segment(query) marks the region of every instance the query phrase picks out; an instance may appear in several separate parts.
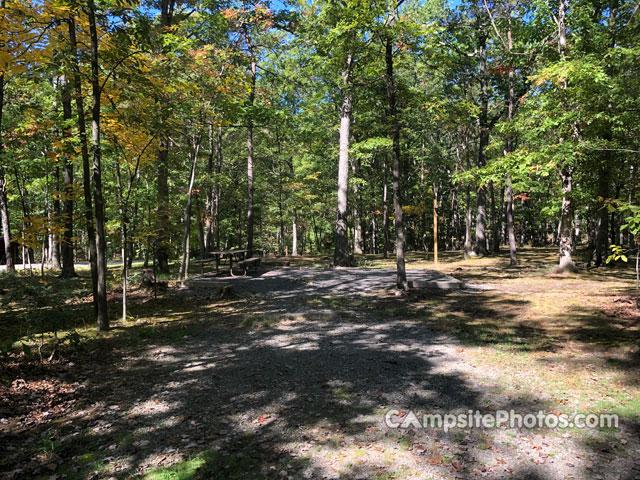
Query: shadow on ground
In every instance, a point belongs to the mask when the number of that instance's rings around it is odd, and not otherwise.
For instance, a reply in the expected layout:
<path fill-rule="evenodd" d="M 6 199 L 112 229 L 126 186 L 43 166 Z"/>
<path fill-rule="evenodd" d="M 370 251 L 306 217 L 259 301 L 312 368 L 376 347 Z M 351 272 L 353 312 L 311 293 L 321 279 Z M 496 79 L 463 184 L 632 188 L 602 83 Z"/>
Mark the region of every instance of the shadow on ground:
<path fill-rule="evenodd" d="M 429 413 L 502 410 L 535 411 L 551 408 L 546 398 L 500 396 L 496 386 L 473 379 L 461 358 L 463 346 L 494 347 L 504 345 L 517 352 L 555 351 L 565 339 L 526 321 L 522 314 L 531 304 L 526 298 L 513 298 L 499 291 L 440 293 L 417 293 L 404 297 L 382 294 L 371 297 L 379 288 L 353 293 L 349 285 L 362 280 L 356 277 L 321 288 L 322 270 L 312 275 L 275 288 L 242 289 L 239 282 L 235 299 L 214 302 L 203 291 L 174 293 L 144 305 L 132 305 L 132 315 L 145 323 L 121 325 L 106 337 L 90 341 L 65 374 L 65 382 L 86 384 L 87 396 L 83 403 L 29 431 L 2 429 L 0 443 L 18 447 L 5 453 L 1 464 L 9 479 L 67 474 L 68 478 L 128 478 L 147 474 L 162 478 L 204 479 L 257 478 L 517 478 L 521 479 L 576 478 L 636 478 L 640 472 L 621 470 L 615 463 L 625 456 L 625 446 L 591 446 L 578 435 L 559 440 L 569 451 L 582 453 L 569 467 L 562 451 L 550 460 L 535 453 L 542 443 L 537 433 L 516 431 L 512 438 L 504 430 L 460 429 L 445 433 L 440 430 L 388 429 L 382 422 L 388 409 Z M 576 315 L 574 328 L 566 334 L 597 347 L 605 334 L 618 335 L 593 317 Z M 386 283 L 385 271 L 375 277 Z M 586 334 L 591 321 L 598 328 Z M 636 332 L 624 341 L 637 341 Z M 292 296 L 291 288 L 303 292 Z"/>

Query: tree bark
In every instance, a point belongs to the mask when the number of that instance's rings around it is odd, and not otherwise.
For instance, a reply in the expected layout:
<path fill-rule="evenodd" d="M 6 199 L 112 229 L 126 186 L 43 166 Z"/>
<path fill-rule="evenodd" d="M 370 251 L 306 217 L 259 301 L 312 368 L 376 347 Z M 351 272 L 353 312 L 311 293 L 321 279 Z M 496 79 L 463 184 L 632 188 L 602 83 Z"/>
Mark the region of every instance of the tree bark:
<path fill-rule="evenodd" d="M 84 105 L 84 99 L 82 91 L 82 82 L 80 71 L 77 47 L 77 42 L 75 24 L 75 20 L 72 16 L 68 21 L 69 40 L 72 53 L 72 71 L 76 110 L 77 127 L 80 144 L 83 172 L 84 214 L 86 224 L 87 238 L 94 304 L 94 309 L 97 315 L 97 286 L 98 282 L 97 277 L 97 251 L 92 196 L 91 175 L 91 171 L 88 147 Z"/>
<path fill-rule="evenodd" d="M 495 187 L 492 181 L 490 183 L 491 210 L 492 222 L 492 235 L 491 250 L 497 254 L 500 250 L 500 235 L 501 217 L 500 219 L 501 210 L 496 202 Z"/>
<path fill-rule="evenodd" d="M 187 199 L 183 219 L 184 231 L 183 235 L 182 248 L 183 255 L 179 272 L 178 279 L 187 279 L 189 266 L 190 244 L 190 234 L 192 202 L 192 195 L 198 156 L 199 155 L 200 139 L 198 138 L 193 140 L 192 145 L 192 161 L 187 193 Z"/>
<path fill-rule="evenodd" d="M 391 36 L 387 35 L 385 50 L 386 74 L 386 87 L 389 106 L 389 113 L 392 141 L 392 178 L 394 210 L 394 216 L 396 256 L 396 287 L 405 291 L 408 287 L 405 268 L 404 247 L 405 237 L 404 233 L 403 216 L 401 201 L 400 182 L 400 131 L 398 118 L 396 92 L 393 65 L 393 48 Z"/>
<path fill-rule="evenodd" d="M 559 228 L 559 260 L 558 271 L 560 272 L 576 270 L 572 258 L 572 205 L 571 198 L 573 182 L 573 172 L 571 168 L 563 168 L 560 173 L 562 185 L 562 193 L 563 195 L 561 207 L 561 218 Z"/>
<path fill-rule="evenodd" d="M 389 217 L 388 198 L 388 168 L 386 156 L 384 156 L 383 165 L 383 181 L 382 196 L 383 208 L 382 212 L 383 218 L 383 258 L 387 258 L 390 247 Z"/>
<path fill-rule="evenodd" d="M 561 177 L 562 191 L 561 217 L 559 227 L 559 259 L 558 272 L 571 271 L 576 269 L 572 259 L 572 202 L 573 168 L 569 165 L 562 165 L 559 172 Z M 559 3 L 557 20 L 558 32 L 558 49 L 561 59 L 565 59 L 567 44 L 566 13 L 565 6 L 565 0 L 560 0 Z M 561 88 L 566 89 L 566 80 Z"/>
<path fill-rule="evenodd" d="M 510 260 L 510 265 L 514 266 L 518 264 L 517 255 L 517 248 L 515 234 L 513 208 L 513 193 L 511 176 L 508 173 L 506 177 L 507 188 L 506 218 Z M 509 68 L 509 75 L 508 110 L 507 114 L 509 124 L 513 121 L 515 110 L 515 75 L 514 68 Z M 509 53 L 511 53 L 513 46 L 511 11 L 511 2 L 508 0 L 506 2 L 508 21 L 507 40 Z M 514 140 L 510 135 L 507 139 L 505 155 L 512 153 L 514 146 Z"/>
<path fill-rule="evenodd" d="M 249 116 L 247 124 L 247 214 L 246 218 L 247 226 L 247 238 L 246 249 L 249 250 L 249 255 L 252 255 L 252 251 L 254 247 L 254 194 L 255 190 L 254 181 L 254 156 L 253 133 L 253 119 Z M 252 48 L 250 47 L 249 52 L 251 59 L 251 81 L 249 95 L 249 106 L 252 107 L 255 101 L 255 94 L 257 75 L 257 67 Z"/>
<path fill-rule="evenodd" d="M 157 205 L 156 232 L 157 236 L 156 245 L 156 250 L 157 270 L 161 273 L 169 273 L 169 248 L 170 232 L 169 209 L 169 196 L 168 177 L 169 139 L 161 135 L 157 155 L 158 160 L 157 177 Z M 172 26 L 175 4 L 175 0 L 160 0 L 160 6 L 162 35 Z"/>
<path fill-rule="evenodd" d="M 433 226 L 434 246 L 433 250 L 434 254 L 434 263 L 437 264 L 438 262 L 438 210 L 437 189 L 434 184 L 433 213 Z"/>
<path fill-rule="evenodd" d="M 5 257 L 5 262 L 7 270 L 15 271 L 15 261 L 11 247 L 11 238 L 10 221 L 7 198 L 7 182 L 4 169 L 4 145 L 2 137 L 3 108 L 4 106 L 4 88 L 5 84 L 4 69 L 0 73 L 0 220 L 2 224 L 2 228 Z M 0 0 L 0 8 L 5 9 L 5 0 Z"/>
<path fill-rule="evenodd" d="M 71 153 L 71 147 L 66 144 L 70 140 L 71 134 L 72 107 L 71 100 L 71 92 L 69 82 L 66 76 L 62 75 L 60 78 L 62 96 L 61 101 L 63 109 L 63 118 L 64 124 L 62 129 L 64 146 L 64 162 L 63 179 L 64 187 L 63 214 L 64 230 L 61 247 L 62 265 L 61 277 L 75 277 L 73 239 L 73 211 L 74 207 L 73 190 L 73 183 L 74 179 L 73 168 L 73 158 Z"/>
<path fill-rule="evenodd" d="M 480 113 L 478 118 L 479 136 L 477 159 L 477 167 L 482 169 L 486 164 L 486 158 L 485 151 L 489 141 L 488 104 L 488 82 L 486 64 L 486 37 L 482 36 L 478 47 L 480 90 Z M 476 238 L 475 253 L 478 255 L 487 255 L 486 218 L 486 187 L 480 186 L 477 192 Z"/>
<path fill-rule="evenodd" d="M 350 130 L 352 103 L 351 81 L 352 61 L 352 55 L 349 53 L 347 57 L 346 67 L 342 74 L 343 82 L 343 98 L 339 134 L 339 152 L 338 173 L 337 204 L 336 230 L 334 252 L 334 266 L 348 266 L 350 263 L 348 242 L 347 223 L 348 180 L 349 158 Z"/>
<path fill-rule="evenodd" d="M 94 0 L 87 0 L 87 6 L 91 44 L 91 61 L 92 109 L 92 143 L 91 147 L 93 155 L 93 196 L 95 207 L 96 231 L 96 264 L 97 284 L 96 288 L 97 300 L 97 327 L 99 331 L 105 331 L 109 329 L 109 324 L 106 280 L 107 270 L 106 255 L 105 218 L 101 164 L 101 132 L 100 128 L 101 112 L 101 90 L 99 82 L 99 66 L 98 39 Z"/>
<path fill-rule="evenodd" d="M 605 202 L 609 196 L 609 175 L 608 171 L 610 164 L 602 166 L 599 173 L 598 184 L 598 205 L 597 209 L 598 213 L 596 238 L 591 260 L 596 267 L 600 267 L 606 259 L 608 248 L 609 213 Z"/>
<path fill-rule="evenodd" d="M 128 269 L 129 265 L 127 251 L 127 243 L 128 239 L 126 206 L 124 197 L 123 186 L 120 169 L 120 163 L 116 160 L 116 176 L 118 195 L 119 212 L 120 216 L 121 240 L 121 257 L 122 273 L 121 277 L 122 281 L 122 322 L 126 321 L 127 315 L 128 276 Z"/>
<path fill-rule="evenodd" d="M 169 140 L 163 137 L 159 142 L 159 148 L 157 154 L 158 163 L 157 172 L 157 216 L 156 223 L 157 245 L 156 250 L 157 268 L 160 273 L 169 273 L 169 241 L 170 237 L 169 218 L 169 203 L 168 168 Z"/>
<path fill-rule="evenodd" d="M 298 223 L 297 209 L 295 203 L 296 201 L 294 192 L 292 192 L 292 200 L 293 204 L 292 213 L 292 249 L 291 256 L 298 256 L 298 228 L 297 221 Z M 291 159 L 289 163 L 291 181 L 295 181 L 295 172 L 294 168 L 293 159 Z M 278 145 L 278 151 L 280 151 L 280 145 Z M 304 243 L 304 234 L 302 237 Z M 304 246 L 303 249 L 304 252 Z"/>
<path fill-rule="evenodd" d="M 353 186 L 352 198 L 354 199 L 352 202 L 353 240 L 352 238 L 353 246 L 353 254 L 363 254 L 363 241 L 362 222 L 360 209 L 361 197 L 359 186 L 356 182 Z M 358 160 L 354 158 L 351 159 L 352 171 L 352 175 L 355 179 L 359 174 L 359 169 Z"/>
<path fill-rule="evenodd" d="M 471 187 L 468 181 L 465 185 L 465 229 L 464 252 L 464 258 L 468 259 L 472 251 L 472 244 L 471 240 L 472 230 L 472 220 L 471 197 Z M 471 165 L 469 148 L 468 133 L 465 134 L 464 145 L 467 171 L 471 168 Z"/>
<path fill-rule="evenodd" d="M 292 248 L 291 255 L 294 256 L 298 256 L 298 245 L 297 222 L 297 212 L 295 208 L 293 208 L 292 232 Z"/>
<path fill-rule="evenodd" d="M 510 265 L 514 266 L 518 264 L 516 252 L 517 250 L 515 235 L 513 215 L 513 202 L 512 183 L 510 175 L 508 173 L 506 178 L 507 184 L 507 192 L 506 215 L 507 226 L 510 257 Z"/>

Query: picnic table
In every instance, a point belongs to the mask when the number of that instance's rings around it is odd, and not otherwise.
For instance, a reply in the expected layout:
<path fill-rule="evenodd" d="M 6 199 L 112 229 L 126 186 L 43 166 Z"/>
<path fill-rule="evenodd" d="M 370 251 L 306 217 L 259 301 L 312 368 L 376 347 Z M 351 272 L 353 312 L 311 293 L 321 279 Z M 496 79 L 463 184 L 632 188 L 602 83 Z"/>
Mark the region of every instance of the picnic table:
<path fill-rule="evenodd" d="M 219 273 L 219 267 L 223 258 L 229 258 L 229 271 L 231 276 L 234 276 L 233 271 L 233 263 L 235 259 L 239 265 L 247 266 L 260 263 L 258 257 L 252 257 L 250 255 L 259 254 L 261 258 L 264 254 L 264 250 L 257 250 L 238 249 L 234 250 L 227 250 L 208 252 L 208 255 L 212 257 L 216 265 L 216 273 Z M 246 274 L 246 267 L 245 272 Z"/>

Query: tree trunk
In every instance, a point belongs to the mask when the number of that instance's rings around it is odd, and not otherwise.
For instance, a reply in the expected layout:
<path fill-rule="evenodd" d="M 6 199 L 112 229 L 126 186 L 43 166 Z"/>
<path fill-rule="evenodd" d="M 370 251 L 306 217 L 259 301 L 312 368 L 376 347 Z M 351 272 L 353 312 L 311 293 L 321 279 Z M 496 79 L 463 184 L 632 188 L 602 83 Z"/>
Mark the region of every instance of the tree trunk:
<path fill-rule="evenodd" d="M 471 193 L 471 188 L 468 181 L 465 185 L 465 229 L 464 252 L 464 258 L 468 259 L 472 251 L 471 238 L 472 224 Z M 469 148 L 468 135 L 465 135 L 465 144 L 464 142 L 465 149 L 466 165 L 468 171 L 471 167 L 470 155 Z"/>
<path fill-rule="evenodd" d="M 348 244 L 347 221 L 348 181 L 349 157 L 350 129 L 352 102 L 351 81 L 352 55 L 348 53 L 346 68 L 343 72 L 343 98 L 339 134 L 339 154 L 338 173 L 337 204 L 336 230 L 334 250 L 334 266 L 346 266 L 350 265 Z"/>
<path fill-rule="evenodd" d="M 214 141 L 214 136 L 213 125 L 210 125 L 209 132 L 209 149 L 208 166 L 207 171 L 210 178 L 213 177 L 213 184 L 210 189 L 207 198 L 207 212 L 206 239 L 205 244 L 208 249 L 215 245 L 215 250 L 220 250 L 220 218 L 219 220 L 221 191 L 220 176 L 222 170 L 223 154 L 223 131 L 221 125 L 217 128 Z"/>
<path fill-rule="evenodd" d="M 316 251 L 319 253 L 321 250 L 321 246 L 320 239 L 318 234 L 318 230 L 315 218 L 315 216 L 312 216 L 313 230 L 316 248 Z"/>
<path fill-rule="evenodd" d="M 247 238 L 246 249 L 249 250 L 249 255 L 252 255 L 252 251 L 254 247 L 254 192 L 255 188 L 254 183 L 254 156 L 253 133 L 253 122 L 252 118 L 248 118 L 247 139 L 247 229 Z M 255 99 L 256 80 L 257 76 L 256 63 L 252 50 L 250 50 L 251 60 L 251 82 L 249 96 L 249 107 L 253 106 Z"/>
<path fill-rule="evenodd" d="M 497 204 L 495 196 L 495 187 L 492 181 L 490 184 L 491 207 L 492 223 L 492 244 L 491 242 L 492 251 L 496 253 L 500 252 L 500 242 L 501 238 L 500 234 L 501 224 L 501 213 L 502 211 L 499 204 Z M 505 193 L 501 189 L 501 194 Z M 501 205 L 501 199 L 500 202 Z"/>
<path fill-rule="evenodd" d="M 489 141 L 488 106 L 488 84 L 486 64 L 486 37 L 482 36 L 480 42 L 478 50 L 479 63 L 480 95 L 480 113 L 478 118 L 479 136 L 477 159 L 477 167 L 482 169 L 486 164 L 486 160 L 485 151 Z M 484 255 L 488 254 L 487 248 L 486 225 L 486 187 L 480 186 L 477 192 L 476 240 L 475 251 L 477 255 Z"/>
<path fill-rule="evenodd" d="M 64 125 L 62 130 L 64 146 L 64 170 L 63 177 L 64 189 L 63 210 L 64 232 L 61 246 L 62 266 L 61 277 L 75 277 L 73 239 L 73 210 L 74 206 L 73 191 L 73 183 L 74 179 L 73 170 L 73 158 L 69 150 L 71 147 L 67 145 L 71 136 L 71 123 L 72 115 L 71 92 L 69 82 L 66 76 L 60 76 Z"/>
<path fill-rule="evenodd" d="M 434 190 L 433 207 L 433 231 L 434 245 L 433 249 L 434 255 L 434 263 L 437 264 L 438 262 L 438 207 L 437 192 L 437 188 L 434 184 L 433 192 Z"/>
<path fill-rule="evenodd" d="M 403 215 L 401 202 L 400 181 L 400 131 L 397 110 L 396 91 L 393 67 L 393 48 L 391 36 L 389 35 L 386 40 L 385 51 L 386 73 L 386 87 L 389 106 L 389 113 L 392 141 L 392 177 L 394 212 L 394 218 L 397 273 L 396 278 L 396 287 L 405 291 L 408 287 L 405 266 L 404 249 L 405 235 L 404 237 Z"/>
<path fill-rule="evenodd" d="M 4 107 L 4 68 L 1 68 L 0 75 L 0 221 L 2 224 L 2 229 L 5 258 L 5 262 L 7 270 L 15 271 L 15 261 L 11 247 L 11 238 L 10 221 L 7 198 L 7 182 L 3 167 L 4 145 L 2 137 L 3 105 Z M 0 0 L 0 8 L 5 9 L 5 0 Z"/>
<path fill-rule="evenodd" d="M 564 164 L 560 169 L 560 173 L 563 197 L 561 207 L 561 216 L 558 235 L 559 243 L 559 259 L 558 272 L 571 271 L 576 269 L 572 259 L 572 199 L 573 173 L 573 167 Z M 565 0 L 560 0 L 559 3 L 557 20 L 558 32 L 558 49 L 561 59 L 564 60 L 567 46 L 567 36 L 566 21 Z M 566 90 L 566 79 L 562 88 Z"/>
<path fill-rule="evenodd" d="M 298 246 L 297 223 L 297 212 L 295 208 L 293 209 L 292 232 L 292 250 L 291 255 L 294 256 L 298 256 Z"/>
<path fill-rule="evenodd" d="M 92 114 L 92 137 L 93 169 L 93 195 L 95 207 L 96 231 L 96 264 L 97 284 L 96 289 L 97 299 L 97 328 L 101 331 L 109 330 L 109 324 L 106 281 L 107 269 L 106 256 L 105 217 L 102 181 L 101 160 L 101 133 L 100 129 L 101 103 L 101 91 L 99 80 L 98 36 L 94 0 L 88 0 L 87 5 L 91 43 L 91 56 Z"/>
<path fill-rule="evenodd" d="M 123 186 L 120 169 L 120 163 L 116 160 L 116 176 L 120 219 L 121 237 L 121 258 L 122 272 L 121 276 L 122 282 L 122 321 L 125 322 L 127 317 L 128 275 L 128 269 L 129 265 L 127 253 L 127 244 L 128 240 L 126 208 L 123 190 Z"/>
<path fill-rule="evenodd" d="M 92 198 L 91 171 L 88 147 L 85 117 L 84 102 L 77 47 L 77 43 L 75 25 L 75 21 L 72 16 L 68 21 L 69 40 L 72 53 L 72 69 L 76 109 L 77 128 L 79 137 L 83 171 L 84 215 L 86 223 L 87 239 L 89 253 L 89 263 L 91 273 L 94 309 L 97 315 L 97 286 L 98 282 L 97 277 L 97 251 Z"/>
<path fill-rule="evenodd" d="M 50 223 L 56 227 L 55 229 L 50 231 L 49 240 L 49 253 L 50 251 L 49 264 L 50 268 L 61 270 L 60 251 L 60 239 L 57 232 L 58 224 L 61 215 L 60 202 L 59 196 L 55 193 L 53 203 L 53 215 L 50 219 Z M 53 177 L 54 183 L 53 188 L 56 192 L 60 192 L 60 172 L 59 165 L 56 164 L 53 171 Z"/>
<path fill-rule="evenodd" d="M 197 220 L 198 230 L 199 252 L 199 257 L 202 261 L 206 258 L 207 254 L 206 255 L 207 250 L 205 241 L 206 237 L 203 214 L 201 206 L 201 198 L 199 194 L 198 194 L 195 201 Z"/>
<path fill-rule="evenodd" d="M 127 244 L 129 245 L 128 264 L 128 269 L 132 268 L 133 261 L 135 257 L 136 251 L 136 245 L 134 242 L 135 234 L 137 227 L 138 221 L 139 203 L 137 198 L 134 203 L 133 216 L 131 219 L 131 230 L 129 236 L 132 240 Z"/>
<path fill-rule="evenodd" d="M 157 206 L 156 229 L 157 238 L 155 243 L 156 261 L 157 270 L 161 273 L 169 273 L 169 247 L 170 237 L 169 196 L 168 177 L 169 139 L 161 134 L 158 148 L 157 157 L 158 161 L 157 174 Z M 161 0 L 160 3 L 161 22 L 162 34 L 167 31 L 172 25 L 175 4 L 175 0 Z"/>
<path fill-rule="evenodd" d="M 512 184 L 510 175 L 507 175 L 506 179 L 507 183 L 507 192 L 506 215 L 507 226 L 510 257 L 510 265 L 514 266 L 518 264 L 516 252 L 517 249 L 515 236 L 513 216 L 513 199 Z"/>
<path fill-rule="evenodd" d="M 513 193 L 511 176 L 508 173 L 506 177 L 507 188 L 506 218 L 510 260 L 510 265 L 514 266 L 518 264 L 517 257 L 517 249 L 515 235 L 513 208 Z M 509 68 L 509 75 L 508 110 L 508 122 L 512 123 L 515 111 L 515 77 L 514 68 Z M 513 47 L 511 7 L 511 3 L 508 0 L 505 2 L 507 11 L 508 21 L 507 39 L 509 53 L 511 53 Z M 505 156 L 512 152 L 514 147 L 514 140 L 510 135 L 506 141 Z"/>
<path fill-rule="evenodd" d="M 192 147 L 192 163 L 191 167 L 187 193 L 187 199 L 183 219 L 184 231 L 183 235 L 182 248 L 183 255 L 179 272 L 178 279 L 187 279 L 189 266 L 190 244 L 190 235 L 192 200 L 192 194 L 199 152 L 200 142 L 200 138 L 198 138 L 193 140 Z"/>
<path fill-rule="evenodd" d="M 298 256 L 298 228 L 297 221 L 298 223 L 297 210 L 295 204 L 296 200 L 295 197 L 295 193 L 292 192 L 292 201 L 294 205 L 292 209 L 292 249 L 291 256 Z M 289 163 L 291 181 L 294 181 L 295 177 L 295 172 L 294 168 L 293 159 L 291 159 Z M 278 151 L 280 154 L 280 145 L 278 142 Z M 304 244 L 304 235 L 302 235 L 303 242 Z M 304 252 L 304 245 L 302 248 Z"/>
<path fill-rule="evenodd" d="M 25 198 L 25 194 L 26 188 L 24 179 L 21 187 L 20 177 L 18 169 L 15 165 L 14 167 L 14 172 L 16 179 L 16 184 L 20 198 L 21 202 L 22 212 L 22 229 L 23 231 L 22 238 L 24 241 L 24 232 L 26 232 L 26 224 L 25 219 L 28 218 L 29 214 Z M 27 249 L 23 243 L 22 250 L 22 256 L 23 270 L 26 266 L 26 262 L 29 261 L 29 265 L 31 262 L 30 249 Z"/>
<path fill-rule="evenodd" d="M 382 197 L 383 207 L 382 211 L 383 219 L 383 258 L 387 258 L 390 247 L 389 217 L 388 200 L 388 168 L 386 156 L 385 155 L 383 162 L 383 180 Z"/>
<path fill-rule="evenodd" d="M 217 181 L 218 181 L 217 176 L 214 176 L 214 163 L 216 144 L 214 141 L 214 127 L 211 122 L 208 129 L 208 149 L 207 172 L 208 179 L 213 182 L 208 185 L 205 206 L 205 237 L 204 241 L 205 245 L 205 249 L 211 250 L 214 243 L 214 217 L 215 192 Z"/>
<path fill-rule="evenodd" d="M 11 242 L 10 221 L 7 201 L 6 188 L 6 178 L 3 171 L 0 175 L 0 220 L 2 224 L 3 240 L 5 258 L 5 262 L 7 270 L 15 271 L 15 267 L 12 249 L 11 248 Z M 2 154 L 1 147 L 0 148 L 0 155 Z"/>
<path fill-rule="evenodd" d="M 598 218 L 596 222 L 597 227 L 595 247 L 593 251 L 591 260 L 596 267 L 600 267 L 606 259 L 609 246 L 608 244 L 609 214 L 605 201 L 609 198 L 609 174 L 608 169 L 611 167 L 607 164 L 602 166 L 599 173 L 598 186 L 598 205 L 597 210 L 598 214 Z"/>
<path fill-rule="evenodd" d="M 156 252 L 157 268 L 160 273 L 169 273 L 169 243 L 170 237 L 169 214 L 168 158 L 169 149 L 169 140 L 163 137 L 159 142 L 159 148 L 157 154 L 158 163 L 157 172 L 157 212 L 156 227 L 157 241 Z"/>
<path fill-rule="evenodd" d="M 560 272 L 576 270 L 572 258 L 572 204 L 571 200 L 573 177 L 573 173 L 571 168 L 566 168 L 561 170 L 560 174 L 562 183 L 562 193 L 563 195 L 561 209 L 561 218 L 559 228 L 559 260 L 558 271 Z"/>
<path fill-rule="evenodd" d="M 353 187 L 352 215 L 353 223 L 353 250 L 354 254 L 363 254 L 363 241 L 362 222 L 360 209 L 361 197 L 358 184 L 356 182 Z M 354 178 L 358 176 L 359 172 L 358 160 L 354 158 L 351 159 L 352 169 L 352 175 Z"/>

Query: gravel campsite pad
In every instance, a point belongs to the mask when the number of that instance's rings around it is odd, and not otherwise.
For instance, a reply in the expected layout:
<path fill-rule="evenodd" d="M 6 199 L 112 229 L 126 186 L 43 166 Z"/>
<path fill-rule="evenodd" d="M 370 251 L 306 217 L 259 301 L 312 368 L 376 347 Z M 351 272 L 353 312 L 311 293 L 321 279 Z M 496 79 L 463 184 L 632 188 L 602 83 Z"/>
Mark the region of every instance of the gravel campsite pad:
<path fill-rule="evenodd" d="M 160 336 L 141 334 L 137 343 L 106 354 L 105 359 L 116 358 L 113 364 L 61 367 L 61 382 L 81 388 L 86 396 L 50 429 L 49 439 L 57 448 L 42 446 L 40 456 L 22 461 L 6 478 L 148 478 L 284 478 L 421 479 L 516 478 L 521 479 L 640 478 L 639 448 L 636 434 L 624 422 L 620 430 L 587 432 L 550 430 L 466 428 L 440 429 L 388 428 L 384 415 L 393 408 L 399 420 L 408 414 L 509 410 L 520 412 L 553 411 L 553 398 L 521 381 L 508 388 L 503 385 L 503 370 L 479 367 L 469 347 L 425 321 L 416 321 L 385 307 L 396 300 L 393 288 L 393 270 L 370 269 L 338 270 L 303 268 L 279 269 L 257 277 L 210 279 L 181 291 L 157 313 L 168 318 L 190 308 L 199 316 L 196 326 L 167 326 Z M 234 284 L 235 299 L 222 301 L 207 299 L 206 281 Z M 14 439 L 5 464 L 12 464 L 25 449 L 21 445 L 42 442 L 43 434 Z M 459 302 L 470 302 L 477 292 L 458 290 L 450 292 Z M 439 303 L 443 293 L 436 293 L 431 301 Z M 409 271 L 409 279 L 421 273 Z"/>

